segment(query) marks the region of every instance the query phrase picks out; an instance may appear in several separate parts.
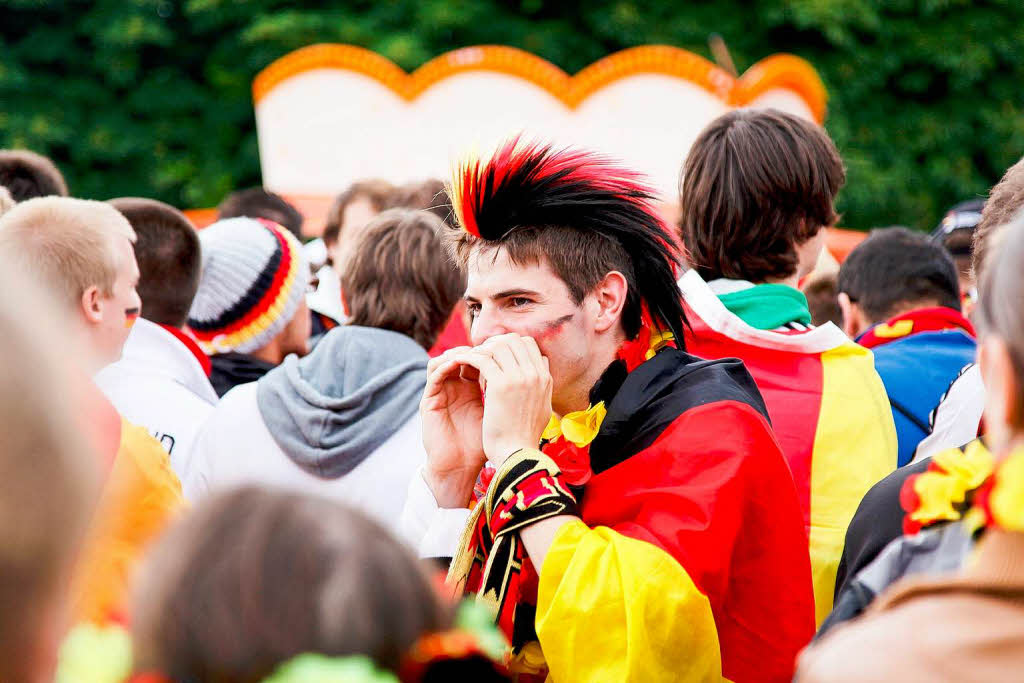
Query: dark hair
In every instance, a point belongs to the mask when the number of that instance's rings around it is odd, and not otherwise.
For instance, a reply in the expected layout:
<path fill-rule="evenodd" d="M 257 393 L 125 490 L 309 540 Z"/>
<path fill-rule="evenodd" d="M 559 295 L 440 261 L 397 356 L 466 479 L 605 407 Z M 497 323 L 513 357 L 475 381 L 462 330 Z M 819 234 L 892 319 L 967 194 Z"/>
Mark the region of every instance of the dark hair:
<path fill-rule="evenodd" d="M 366 179 L 354 183 L 337 195 L 328 211 L 322 238 L 325 243 L 331 244 L 339 240 L 345 210 L 350 204 L 360 199 L 366 199 L 376 211 L 380 212 L 392 206 L 395 188 L 392 184 L 386 181 L 377 179 Z"/>
<path fill-rule="evenodd" d="M 252 187 L 229 194 L 218 207 L 218 220 L 237 217 L 264 218 L 285 227 L 298 239 L 302 239 L 303 216 L 295 207 L 280 196 L 261 187 Z"/>
<path fill-rule="evenodd" d="M 181 328 L 186 324 L 190 308 L 199 286 L 202 264 L 200 243 L 196 229 L 182 213 L 173 207 L 155 200 L 129 197 L 110 200 L 110 204 L 125 216 L 135 231 L 137 239 L 133 247 L 140 274 L 137 290 L 142 301 L 142 317 L 155 323 Z"/>
<path fill-rule="evenodd" d="M 1007 224 L 992 226 L 992 237 L 998 245 L 983 264 L 979 277 L 981 293 L 974 313 L 982 335 L 993 334 L 1002 339 L 1009 351 L 1018 388 L 1024 388 L 1024 281 L 1020 276 L 1024 263 L 1024 209 L 1017 212 Z M 1015 428 L 1019 429 L 1023 427 L 1024 396 L 1017 395 L 1014 410 Z"/>
<path fill-rule="evenodd" d="M 842 328 L 843 318 L 842 311 L 838 302 L 838 286 L 836 274 L 815 277 L 803 286 L 802 290 L 807 300 L 812 324 L 819 327 L 830 321 Z"/>
<path fill-rule="evenodd" d="M 442 181 L 438 179 L 429 179 L 421 182 L 408 184 L 395 189 L 388 203 L 389 208 L 404 208 L 429 211 L 446 223 L 450 225 L 454 222 L 453 207 L 450 199 Z"/>
<path fill-rule="evenodd" d="M 875 230 L 850 253 L 841 267 L 838 280 L 839 291 L 847 294 L 872 322 L 879 322 L 905 311 L 925 305 L 939 305 L 959 311 L 961 307 L 958 273 L 952 259 L 946 250 L 923 235 L 901 226 Z"/>
<path fill-rule="evenodd" d="M 790 277 L 799 266 L 795 247 L 816 235 L 822 227 L 832 226 L 838 220 L 832 203 L 846 176 L 838 150 L 822 128 L 798 117 L 771 109 L 767 110 L 737 110 L 718 117 L 702 131 L 686 156 L 680 188 L 681 231 L 691 265 L 707 280 L 724 277 L 759 282 Z"/>
<path fill-rule="evenodd" d="M 382 213 L 371 221 L 355 246 L 353 253 L 341 275 L 341 286 L 349 314 L 349 324 L 387 329 L 409 336 L 426 349 L 431 348 L 447 322 L 455 305 L 465 291 L 465 277 L 446 255 L 438 235 L 444 226 L 442 221 L 429 212 L 404 209 L 391 209 Z"/>
<path fill-rule="evenodd" d="M 974 232 L 972 263 L 976 275 L 979 275 L 985 263 L 989 235 L 994 229 L 1011 221 L 1024 206 L 1024 157 L 1007 170 L 1003 177 L 992 189 L 983 209 L 981 219 Z"/>
<path fill-rule="evenodd" d="M 334 656 L 364 654 L 384 668 L 396 670 L 404 653 L 422 634 L 450 627 L 454 614 L 439 598 L 428 575 L 414 555 L 379 524 L 337 502 L 310 496 L 246 487 L 208 498 L 166 534 L 147 560 L 137 588 L 133 623 L 136 671 L 157 671 L 176 681 L 217 681 L 221 683 L 254 683 L 269 675 L 280 663 L 305 652 Z"/>
<path fill-rule="evenodd" d="M 685 319 L 681 293 L 676 283 L 681 256 L 653 203 L 653 192 L 632 172 L 597 154 L 574 150 L 562 150 L 512 139 L 486 161 L 469 160 L 456 173 L 449 192 L 460 227 L 445 230 L 449 251 L 464 269 L 472 252 L 502 249 L 515 264 L 546 263 L 567 286 L 577 305 L 611 271 L 621 272 L 627 283 L 627 296 L 620 323 L 627 338 L 635 338 L 641 327 L 642 311 L 646 305 L 654 324 L 671 331 L 681 349 Z"/>
<path fill-rule="evenodd" d="M 0 150 L 0 185 L 5 186 L 14 200 L 18 202 L 33 198 L 53 195 L 68 196 L 68 189 L 63 175 L 49 158 L 28 150 Z"/>

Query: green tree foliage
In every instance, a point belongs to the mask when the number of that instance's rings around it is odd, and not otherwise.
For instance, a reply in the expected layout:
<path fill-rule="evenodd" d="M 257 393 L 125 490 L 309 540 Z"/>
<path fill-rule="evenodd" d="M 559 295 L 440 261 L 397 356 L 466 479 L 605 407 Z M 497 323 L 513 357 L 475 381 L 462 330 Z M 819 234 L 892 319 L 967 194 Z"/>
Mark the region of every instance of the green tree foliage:
<path fill-rule="evenodd" d="M 180 206 L 212 206 L 230 189 L 260 182 L 250 88 L 252 77 L 273 60 L 298 47 L 317 42 L 349 42 L 379 52 L 409 70 L 445 51 L 472 44 L 503 43 L 535 53 L 573 73 L 612 51 L 641 44 L 669 43 L 708 56 L 707 37 L 714 31 L 724 36 L 741 71 L 762 57 L 784 50 L 805 57 L 819 69 L 831 97 L 827 125 L 848 164 L 849 180 L 839 200 L 846 225 L 859 228 L 901 223 L 929 229 L 952 202 L 983 194 L 1024 151 L 1024 2 L 1009 0 L 741 0 L 649 2 L 626 0 L 355 0 L 329 3 L 306 0 L 8 0 L 0 2 L 0 147 L 28 147 L 50 155 L 64 168 L 75 195 L 102 198 L 121 195 L 155 196 Z"/>

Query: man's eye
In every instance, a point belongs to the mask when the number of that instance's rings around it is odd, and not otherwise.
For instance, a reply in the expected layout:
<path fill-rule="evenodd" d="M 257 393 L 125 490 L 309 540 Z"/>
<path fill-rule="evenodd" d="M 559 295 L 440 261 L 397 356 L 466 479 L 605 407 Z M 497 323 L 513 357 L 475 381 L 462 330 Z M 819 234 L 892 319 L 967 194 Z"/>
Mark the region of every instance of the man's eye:
<path fill-rule="evenodd" d="M 533 302 L 531 300 L 526 298 L 520 297 L 514 297 L 509 300 L 511 305 L 514 307 L 518 307 L 528 305 Z"/>
<path fill-rule="evenodd" d="M 467 304 L 467 310 L 470 316 L 474 318 L 479 314 L 480 308 L 479 304 Z"/>

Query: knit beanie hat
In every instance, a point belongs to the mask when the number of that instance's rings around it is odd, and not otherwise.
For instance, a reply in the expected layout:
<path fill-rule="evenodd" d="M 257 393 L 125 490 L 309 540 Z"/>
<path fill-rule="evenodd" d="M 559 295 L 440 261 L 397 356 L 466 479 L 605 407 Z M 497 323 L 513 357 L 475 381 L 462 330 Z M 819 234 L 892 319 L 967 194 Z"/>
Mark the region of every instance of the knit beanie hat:
<path fill-rule="evenodd" d="M 237 217 L 219 221 L 201 231 L 202 273 L 199 287 L 189 314 L 188 324 L 203 350 L 209 354 L 233 352 L 250 353 L 263 347 L 285 328 L 294 316 L 305 294 L 308 283 L 307 269 L 298 240 L 286 229 L 268 220 Z"/>

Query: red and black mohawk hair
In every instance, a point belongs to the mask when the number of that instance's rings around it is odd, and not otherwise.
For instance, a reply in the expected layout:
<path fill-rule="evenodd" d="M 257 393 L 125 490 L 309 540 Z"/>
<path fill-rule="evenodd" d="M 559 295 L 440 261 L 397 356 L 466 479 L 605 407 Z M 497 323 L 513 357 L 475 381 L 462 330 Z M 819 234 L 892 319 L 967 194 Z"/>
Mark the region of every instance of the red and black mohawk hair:
<path fill-rule="evenodd" d="M 518 136 L 501 145 L 489 160 L 468 158 L 456 166 L 449 189 L 455 216 L 462 229 L 485 242 L 500 242 L 516 228 L 541 228 L 558 226 L 597 233 L 618 243 L 632 261 L 634 279 L 623 315 L 626 329 L 639 329 L 641 310 L 647 309 L 654 325 L 672 332 L 680 349 L 686 322 L 681 292 L 675 279 L 681 256 L 666 225 L 654 206 L 654 193 L 640 174 L 624 168 L 604 156 L 579 150 L 555 150 L 550 144 L 524 143 Z M 630 313 L 636 321 L 624 319 Z"/>

